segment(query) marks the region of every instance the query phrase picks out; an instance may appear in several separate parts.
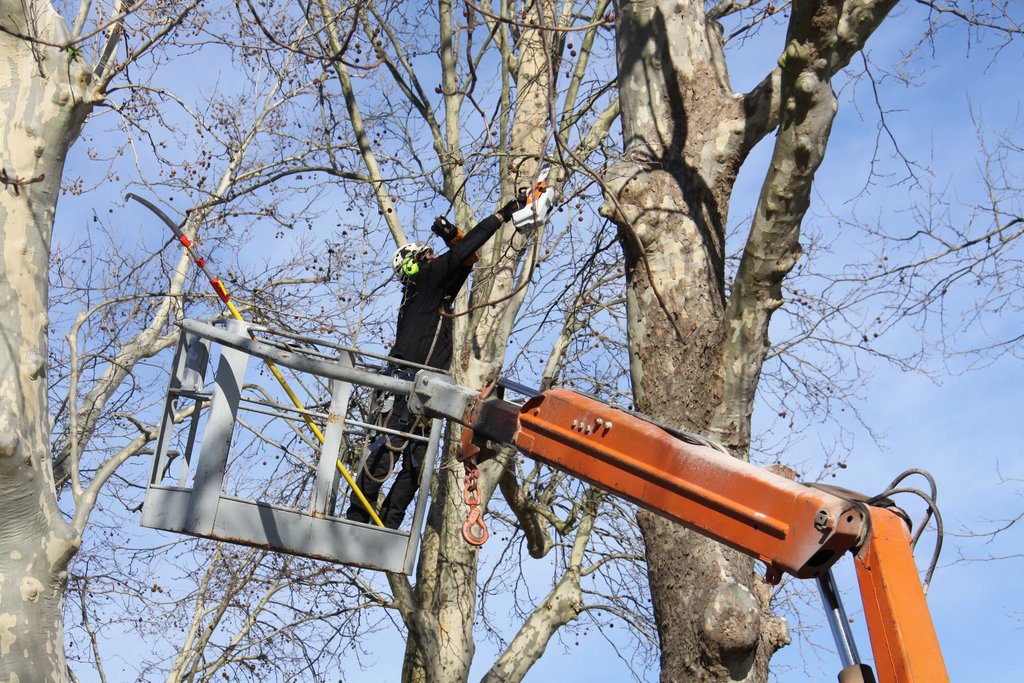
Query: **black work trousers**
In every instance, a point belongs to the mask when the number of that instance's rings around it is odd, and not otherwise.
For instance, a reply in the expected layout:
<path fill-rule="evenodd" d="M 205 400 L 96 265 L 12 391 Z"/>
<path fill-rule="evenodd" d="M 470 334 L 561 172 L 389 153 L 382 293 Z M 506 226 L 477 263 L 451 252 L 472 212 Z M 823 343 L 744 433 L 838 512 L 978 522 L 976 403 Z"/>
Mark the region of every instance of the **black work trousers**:
<path fill-rule="evenodd" d="M 423 442 L 393 435 L 381 434 L 371 444 L 369 454 L 356 479 L 357 485 L 369 502 L 375 504 L 382 485 L 396 465 L 401 461 L 401 468 L 378 513 L 385 528 L 398 529 L 404 519 L 407 508 L 415 496 L 419 483 L 420 474 L 427 444 Z M 425 436 L 429 431 L 429 425 L 425 424 L 409 410 L 405 396 L 395 397 L 394 406 L 385 423 L 389 429 Z M 370 523 L 370 515 L 353 492 L 346 515 L 347 519 L 363 523 Z"/>

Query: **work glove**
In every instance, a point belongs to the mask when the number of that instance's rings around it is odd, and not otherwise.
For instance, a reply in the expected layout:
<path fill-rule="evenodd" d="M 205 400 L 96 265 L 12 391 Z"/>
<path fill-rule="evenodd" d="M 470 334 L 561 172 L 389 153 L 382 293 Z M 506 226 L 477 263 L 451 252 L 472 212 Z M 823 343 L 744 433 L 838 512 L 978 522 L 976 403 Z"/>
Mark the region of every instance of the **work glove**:
<path fill-rule="evenodd" d="M 527 191 L 524 189 L 513 199 L 507 203 L 497 212 L 501 217 L 504 223 L 512 220 L 514 214 L 518 211 L 524 208 L 527 204 Z"/>
<path fill-rule="evenodd" d="M 458 234 L 458 229 L 443 216 L 438 216 L 433 223 L 430 230 L 436 235 L 442 238 L 446 243 L 456 238 Z"/>

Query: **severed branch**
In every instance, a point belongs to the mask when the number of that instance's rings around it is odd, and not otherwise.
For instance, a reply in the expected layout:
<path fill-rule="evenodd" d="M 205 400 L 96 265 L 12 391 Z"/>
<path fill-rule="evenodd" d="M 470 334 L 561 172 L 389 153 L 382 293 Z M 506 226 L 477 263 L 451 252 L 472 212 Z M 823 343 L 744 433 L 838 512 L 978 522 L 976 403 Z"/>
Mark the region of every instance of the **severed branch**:
<path fill-rule="evenodd" d="M 528 551 L 530 556 L 538 559 L 545 556 L 555 544 L 550 534 L 550 525 L 545 517 L 539 514 L 537 506 L 531 499 L 525 487 L 519 483 L 514 467 L 509 467 L 502 471 L 499 480 L 499 486 L 503 497 L 515 516 L 526 538 Z"/>
<path fill-rule="evenodd" d="M 45 174 L 41 174 L 35 177 L 26 179 L 10 176 L 5 168 L 0 168 L 0 182 L 6 187 L 12 187 L 15 196 L 19 196 L 20 192 L 19 188 L 25 186 L 45 180 Z"/>

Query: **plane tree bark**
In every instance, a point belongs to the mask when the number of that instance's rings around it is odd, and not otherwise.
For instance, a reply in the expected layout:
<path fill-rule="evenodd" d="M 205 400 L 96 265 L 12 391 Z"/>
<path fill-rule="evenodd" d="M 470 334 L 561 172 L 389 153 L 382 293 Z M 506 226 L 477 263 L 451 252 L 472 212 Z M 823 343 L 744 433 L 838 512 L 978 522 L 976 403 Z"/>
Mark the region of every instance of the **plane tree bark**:
<path fill-rule="evenodd" d="M 837 106 L 830 79 L 862 46 L 896 2 L 887 1 L 793 3 L 786 38 L 778 62 L 752 91 L 741 95 L 730 88 L 719 20 L 728 8 L 706 12 L 702 2 L 618 2 L 618 62 L 625 155 L 608 171 L 605 213 L 618 225 L 627 262 L 630 369 L 638 409 L 670 423 L 711 434 L 743 459 L 748 455 L 754 395 L 769 343 L 766 332 L 772 314 L 782 303 L 781 283 L 800 257 L 799 229 L 810 200 L 811 183 L 823 157 Z M 750 559 L 647 512 L 637 513 L 647 550 L 648 573 L 661 644 L 662 681 L 766 681 L 769 657 L 789 640 L 787 625 L 768 611 L 770 588 L 755 576 Z M 737 274 L 732 284 L 725 281 L 725 231 L 733 182 L 754 145 L 777 127 L 774 151 Z"/>
<path fill-rule="evenodd" d="M 178 29 L 191 20 L 199 2 L 178 3 L 172 8 L 115 3 L 115 16 L 104 18 L 91 2 L 83 2 L 73 22 L 67 22 L 48 1 L 0 1 L 0 136 L 0 230 L 5 254 L 0 266 L 0 298 L 9 314 L 0 323 L 0 576 L 0 680 L 65 680 L 68 675 L 62 614 L 69 564 L 80 546 L 103 489 L 118 468 L 146 448 L 156 431 L 132 414 L 110 410 L 139 388 L 129 382 L 140 360 L 152 357 L 173 344 L 177 335 L 168 326 L 180 316 L 191 263 L 184 251 L 171 256 L 152 284 L 136 271 L 125 275 L 123 261 L 113 266 L 117 297 L 95 279 L 104 266 L 93 259 L 80 279 L 66 270 L 61 275 L 61 316 L 80 308 L 67 330 L 67 343 L 63 347 L 48 338 L 58 326 L 48 315 L 52 236 L 58 195 L 79 192 L 78 183 L 63 178 L 66 159 L 94 110 L 101 106 L 115 110 L 126 124 L 144 130 L 159 160 L 159 132 L 146 129 L 146 116 L 161 109 L 147 94 L 189 107 L 166 90 L 154 87 L 135 74 L 130 83 L 111 84 L 143 55 L 172 42 Z M 191 189 L 205 200 L 193 208 L 183 229 L 192 239 L 221 202 L 253 193 L 307 160 L 287 157 L 270 164 L 253 163 L 253 150 L 276 124 L 274 119 L 295 98 L 312 89 L 307 83 L 283 94 L 284 77 L 264 89 L 266 100 L 256 105 L 252 120 L 226 121 L 225 149 L 208 149 L 180 174 L 199 184 Z M 225 159 L 219 176 L 206 183 L 214 154 Z M 136 37 L 124 55 L 116 49 L 125 29 Z M 213 134 L 217 124 L 196 119 L 195 130 Z M 82 248 L 73 261 L 85 263 L 96 253 Z M 88 606 L 83 590 L 83 621 L 88 632 Z M 65 494 L 65 514 L 57 505 L 60 492 Z M 67 391 L 51 404 L 47 399 Z"/>
<path fill-rule="evenodd" d="M 47 390 L 48 323 L 48 276 L 51 234 L 66 156 L 107 83 L 106 49 L 95 64 L 86 63 L 74 45 L 82 26 L 70 27 L 48 2 L 0 1 L 0 53 L 5 66 L 0 71 L 0 232 L 4 253 L 0 266 L 0 302 L 7 313 L 0 322 L 0 581 L 0 677 L 4 680 L 63 680 L 66 674 L 62 609 L 68 562 L 81 543 L 81 529 L 66 520 L 58 509 L 50 458 L 50 419 Z M 112 22 L 106 47 L 110 50 L 119 41 L 119 22 Z M 83 492 L 82 509 L 91 506 L 91 491 Z"/>

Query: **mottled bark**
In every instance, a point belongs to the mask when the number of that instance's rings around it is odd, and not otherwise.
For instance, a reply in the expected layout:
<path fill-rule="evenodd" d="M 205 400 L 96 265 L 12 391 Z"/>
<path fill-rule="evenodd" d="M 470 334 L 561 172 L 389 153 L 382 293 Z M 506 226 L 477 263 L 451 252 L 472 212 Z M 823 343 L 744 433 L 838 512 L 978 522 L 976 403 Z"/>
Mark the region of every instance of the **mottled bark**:
<path fill-rule="evenodd" d="M 641 410 L 690 430 L 707 431 L 724 390 L 720 365 L 725 307 L 724 236 L 731 187 L 745 147 L 743 101 L 728 88 L 718 35 L 706 28 L 702 3 L 621 3 L 619 9 L 619 84 L 624 136 L 624 158 L 608 175 L 611 194 L 603 210 L 619 225 L 627 261 L 627 300 L 631 372 L 636 403 Z M 757 657 L 758 652 L 778 645 L 761 637 L 762 621 L 771 620 L 762 602 L 754 598 L 752 562 L 656 516 L 641 511 L 638 519 L 646 542 L 649 580 L 662 650 L 662 680 L 745 680 L 757 663 L 764 677 L 768 657 Z"/>
<path fill-rule="evenodd" d="M 619 225 L 627 261 L 630 362 L 637 407 L 665 421 L 716 436 L 741 457 L 747 457 L 753 401 L 767 347 L 767 329 L 771 314 L 781 305 L 781 283 L 800 257 L 799 227 L 808 206 L 811 182 L 822 159 L 836 105 L 829 81 L 886 15 L 888 3 L 850 3 L 847 15 L 841 3 L 795 3 L 784 55 L 754 90 L 742 97 L 731 92 L 717 32 L 704 15 L 702 2 L 621 2 L 619 8 L 619 84 L 625 141 L 624 158 L 609 173 L 605 212 Z M 787 625 L 768 611 L 769 589 L 754 576 L 752 560 L 643 511 L 639 517 L 647 548 L 650 584 L 662 648 L 662 681 L 765 681 L 772 652 L 788 642 Z M 724 278 L 724 232 L 733 182 L 749 150 L 777 125 L 781 129 L 740 270 L 727 302 Z"/>
<path fill-rule="evenodd" d="M 0 189 L 0 235 L 4 251 L 0 264 L 0 309 L 7 313 L 0 320 L 0 681 L 63 681 L 66 675 L 63 641 L 62 605 L 67 563 L 81 541 L 58 510 L 50 461 L 50 422 L 47 399 L 47 295 L 51 234 L 65 157 L 92 105 L 91 72 L 68 54 L 45 44 L 66 41 L 69 31 L 49 3 L 16 0 L 0 2 L 0 23 L 9 33 L 0 32 L 0 161 L 5 179 Z"/>
<path fill-rule="evenodd" d="M 838 103 L 831 86 L 831 75 L 844 66 L 896 3 L 891 0 L 873 3 L 796 3 L 793 8 L 785 49 L 778 60 L 779 86 L 778 120 L 779 128 L 772 156 L 732 290 L 726 316 L 726 340 L 722 361 L 726 395 L 717 407 L 711 430 L 713 437 L 743 453 L 750 441 L 750 420 L 758 379 L 769 349 L 768 328 L 771 316 L 782 304 L 782 282 L 797 263 L 802 251 L 799 241 L 801 222 L 810 204 L 812 180 L 823 159 Z"/>

